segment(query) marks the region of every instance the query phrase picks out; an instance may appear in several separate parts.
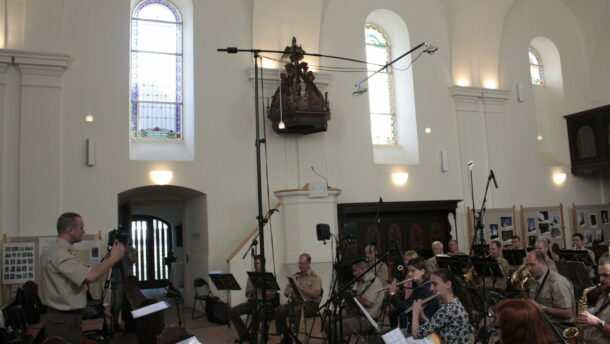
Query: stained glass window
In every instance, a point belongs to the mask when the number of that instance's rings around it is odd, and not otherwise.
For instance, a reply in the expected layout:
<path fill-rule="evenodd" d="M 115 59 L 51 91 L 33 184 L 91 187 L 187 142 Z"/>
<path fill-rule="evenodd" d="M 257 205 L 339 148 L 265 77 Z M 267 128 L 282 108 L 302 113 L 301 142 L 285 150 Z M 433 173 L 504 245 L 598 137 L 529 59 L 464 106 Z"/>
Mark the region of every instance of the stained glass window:
<path fill-rule="evenodd" d="M 394 100 L 393 77 L 391 70 L 385 70 L 375 75 L 368 80 L 368 89 L 370 112 L 372 143 L 378 145 L 393 145 L 397 143 L 396 126 L 396 120 Z M 370 76 L 382 66 L 391 61 L 390 48 L 390 44 L 387 33 L 378 26 L 373 24 L 365 24 L 366 59 L 368 63 L 368 75 Z"/>
<path fill-rule="evenodd" d="M 171 2 L 162 0 L 144 0 L 137 5 L 132 15 L 131 62 L 131 137 L 138 138 L 183 139 L 182 129 L 183 109 L 182 70 L 183 66 L 182 45 L 182 16 L 178 10 Z"/>
<path fill-rule="evenodd" d="M 530 67 L 531 81 L 533 85 L 544 85 L 543 65 L 539 55 L 533 48 L 529 48 L 529 63 Z"/>

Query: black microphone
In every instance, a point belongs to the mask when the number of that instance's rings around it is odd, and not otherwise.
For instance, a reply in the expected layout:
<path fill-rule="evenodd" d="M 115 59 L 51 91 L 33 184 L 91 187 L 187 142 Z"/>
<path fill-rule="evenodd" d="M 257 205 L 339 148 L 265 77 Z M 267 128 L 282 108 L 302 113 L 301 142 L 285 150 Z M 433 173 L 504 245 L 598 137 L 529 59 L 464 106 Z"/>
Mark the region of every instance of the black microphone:
<path fill-rule="evenodd" d="M 358 96 L 362 94 L 367 92 L 368 90 L 368 88 L 361 88 L 359 85 L 356 90 L 351 94 L 354 96 Z"/>
<path fill-rule="evenodd" d="M 407 265 L 404 259 L 404 255 L 398 240 L 395 240 L 394 242 L 396 250 L 396 251 L 399 255 L 400 263 L 399 267 L 397 267 L 398 270 L 402 270 L 407 267 L 405 266 Z M 402 265 L 403 269 L 398 268 Z"/>
<path fill-rule="evenodd" d="M 382 203 L 383 205 L 383 201 L 382 197 L 379 197 L 379 200 L 376 215 L 376 222 L 378 225 L 382 222 L 381 221 L 379 214 Z"/>
<path fill-rule="evenodd" d="M 467 163 L 468 168 L 471 169 L 472 169 L 472 168 L 474 164 L 475 163 L 471 160 L 470 159 Z"/>
<path fill-rule="evenodd" d="M 496 189 L 498 188 L 498 185 L 496 180 L 495 175 L 493 171 L 494 170 L 490 170 L 490 177 L 492 178 Z"/>
<path fill-rule="evenodd" d="M 327 189 L 330 188 L 327 178 L 326 178 L 322 175 L 317 172 L 314 168 L 315 167 L 311 166 L 310 167 L 313 173 L 325 180 Z"/>

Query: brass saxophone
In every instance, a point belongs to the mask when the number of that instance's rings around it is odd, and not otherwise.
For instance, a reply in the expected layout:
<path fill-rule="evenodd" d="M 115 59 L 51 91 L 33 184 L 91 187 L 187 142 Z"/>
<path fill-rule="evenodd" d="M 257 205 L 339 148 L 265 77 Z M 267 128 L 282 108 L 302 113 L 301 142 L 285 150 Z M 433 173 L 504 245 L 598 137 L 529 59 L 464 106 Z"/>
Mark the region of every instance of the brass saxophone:
<path fill-rule="evenodd" d="M 565 339 L 567 343 L 574 344 L 585 344 L 584 335 L 584 331 L 585 327 L 577 324 L 576 326 L 570 327 L 565 329 L 562 334 Z M 588 292 L 597 286 L 592 286 L 584 289 L 582 294 L 578 302 L 577 315 L 588 310 L 588 306 L 587 297 Z"/>

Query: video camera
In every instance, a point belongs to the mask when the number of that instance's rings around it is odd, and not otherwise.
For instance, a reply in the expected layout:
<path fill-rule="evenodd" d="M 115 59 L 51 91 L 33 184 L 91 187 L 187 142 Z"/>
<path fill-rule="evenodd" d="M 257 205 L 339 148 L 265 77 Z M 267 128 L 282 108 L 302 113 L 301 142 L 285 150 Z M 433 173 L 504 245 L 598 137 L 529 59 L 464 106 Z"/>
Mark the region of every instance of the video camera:
<path fill-rule="evenodd" d="M 118 229 L 114 229 L 108 232 L 108 250 L 109 250 L 113 247 L 114 243 L 115 240 L 121 243 L 126 247 L 128 246 L 129 241 L 130 237 L 130 233 L 126 230 L 123 229 L 122 226 L 119 226 Z"/>

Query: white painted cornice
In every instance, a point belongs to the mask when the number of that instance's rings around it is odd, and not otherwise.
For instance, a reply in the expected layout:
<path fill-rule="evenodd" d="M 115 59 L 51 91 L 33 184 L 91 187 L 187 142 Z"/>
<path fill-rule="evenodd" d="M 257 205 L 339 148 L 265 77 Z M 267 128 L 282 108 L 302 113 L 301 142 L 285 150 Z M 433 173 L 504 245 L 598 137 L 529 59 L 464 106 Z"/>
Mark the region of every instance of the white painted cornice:
<path fill-rule="evenodd" d="M 50 67 L 50 69 L 60 69 L 64 70 L 68 68 L 70 63 L 70 56 L 65 54 L 52 53 L 7 49 L 0 49 L 0 63 L 8 63 L 21 66 L 25 65 L 32 66 L 39 66 L 35 69 L 41 70 L 45 67 Z"/>
<path fill-rule="evenodd" d="M 486 100 L 507 100 L 510 95 L 510 91 L 506 90 L 496 89 L 491 89 L 478 87 L 462 86 L 456 86 L 450 86 L 450 91 L 451 95 L 455 98 L 459 98 L 463 97 L 468 98 L 478 98 Z"/>

